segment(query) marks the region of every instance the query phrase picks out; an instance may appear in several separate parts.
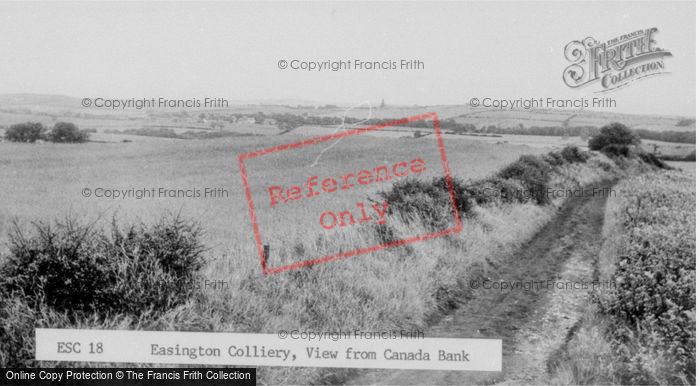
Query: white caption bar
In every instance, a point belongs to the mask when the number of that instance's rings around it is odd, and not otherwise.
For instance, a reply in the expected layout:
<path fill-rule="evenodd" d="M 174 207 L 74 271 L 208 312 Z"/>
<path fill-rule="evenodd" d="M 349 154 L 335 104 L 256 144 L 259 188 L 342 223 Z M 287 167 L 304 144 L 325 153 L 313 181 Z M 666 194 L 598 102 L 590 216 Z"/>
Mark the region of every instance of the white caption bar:
<path fill-rule="evenodd" d="M 365 339 L 349 337 L 314 341 L 283 338 L 274 334 L 182 332 L 67 329 L 48 329 L 38 328 L 36 332 L 36 360 L 104 362 L 258 366 L 336 367 L 480 371 L 502 371 L 502 341 L 495 339 L 458 339 L 436 338 L 394 339 Z"/>

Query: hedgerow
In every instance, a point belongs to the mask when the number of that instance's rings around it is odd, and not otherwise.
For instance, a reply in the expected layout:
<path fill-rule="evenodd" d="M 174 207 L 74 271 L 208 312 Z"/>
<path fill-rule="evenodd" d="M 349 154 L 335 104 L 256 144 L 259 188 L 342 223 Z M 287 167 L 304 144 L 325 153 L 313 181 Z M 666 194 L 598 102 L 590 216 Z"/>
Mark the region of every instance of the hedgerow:
<path fill-rule="evenodd" d="M 474 201 L 478 205 L 501 203 L 524 203 L 530 201 L 531 197 L 526 191 L 524 185 L 517 180 L 498 178 L 500 177 L 491 177 L 475 182 L 468 187 L 469 195 Z"/>
<path fill-rule="evenodd" d="M 601 152 L 610 157 L 622 157 L 629 158 L 631 153 L 630 148 L 626 145 L 614 144 L 610 144 L 605 146 L 601 149 Z"/>
<path fill-rule="evenodd" d="M 613 333 L 615 349 L 623 364 L 618 370 L 619 376 L 627 382 L 635 384 L 662 383 L 694 383 L 695 360 L 695 193 L 693 181 L 676 175 L 654 174 L 637 177 L 625 186 L 624 223 L 624 244 L 616 270 L 616 288 L 612 295 L 601 299 L 602 312 L 615 316 L 617 321 Z"/>
<path fill-rule="evenodd" d="M 661 169 L 669 169 L 670 167 L 664 162 L 658 159 L 654 154 L 641 151 L 638 155 L 641 160 L 646 163 Z"/>
<path fill-rule="evenodd" d="M 456 204 L 461 216 L 472 216 L 474 206 L 507 203 L 523 203 L 533 201 L 540 205 L 548 204 L 550 200 L 547 193 L 549 180 L 556 167 L 571 163 L 585 162 L 590 156 L 575 147 L 570 146 L 559 152 L 551 152 L 544 156 L 525 155 L 504 168 L 494 176 L 472 182 L 468 184 L 459 179 L 452 178 Z M 416 179 L 403 180 L 393 184 L 390 190 L 378 193 L 380 197 L 389 203 L 389 214 L 402 216 L 407 221 L 414 216 L 419 218 L 430 227 L 443 230 L 452 223 L 451 205 L 447 185 L 447 179 L 443 177 L 427 181 Z M 385 229 L 378 236 L 383 240 L 389 239 Z"/>
<path fill-rule="evenodd" d="M 521 182 L 538 204 L 545 204 L 550 202 L 547 192 L 548 184 L 552 167 L 539 157 L 531 155 L 525 155 L 520 157 L 517 161 L 507 166 L 498 173 L 497 177 L 516 180 Z"/>
<path fill-rule="evenodd" d="M 581 151 L 577 146 L 568 146 L 561 150 L 561 156 L 566 162 L 571 163 L 583 163 L 587 161 L 590 156 L 583 151 Z"/>

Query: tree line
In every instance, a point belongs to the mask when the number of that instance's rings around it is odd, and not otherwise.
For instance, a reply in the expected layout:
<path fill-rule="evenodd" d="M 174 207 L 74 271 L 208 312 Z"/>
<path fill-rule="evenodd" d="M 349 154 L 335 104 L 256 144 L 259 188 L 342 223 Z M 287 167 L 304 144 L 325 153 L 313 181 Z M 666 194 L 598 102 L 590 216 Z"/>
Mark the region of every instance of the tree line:
<path fill-rule="evenodd" d="M 535 135 L 540 136 L 581 137 L 587 139 L 600 134 L 600 128 L 593 126 L 534 126 L 526 127 L 521 124 L 515 127 L 500 127 L 492 125 L 478 127 L 471 123 L 461 123 L 452 119 L 440 120 L 440 126 L 442 130 L 462 134 L 471 133 L 488 134 Z M 348 117 L 312 116 L 305 113 L 300 115 L 287 113 L 275 113 L 267 114 L 259 112 L 251 116 L 259 123 L 268 118 L 274 119 L 281 130 L 287 130 L 306 125 L 354 125 L 358 124 L 375 125 L 386 123 L 395 119 L 363 119 Z M 695 143 L 695 131 L 655 131 L 644 129 L 631 129 L 636 136 L 642 139 L 676 143 Z M 432 121 L 414 121 L 401 125 L 407 127 L 429 129 L 433 127 Z M 693 125 L 695 120 L 683 120 L 677 126 L 688 126 L 690 121 Z"/>

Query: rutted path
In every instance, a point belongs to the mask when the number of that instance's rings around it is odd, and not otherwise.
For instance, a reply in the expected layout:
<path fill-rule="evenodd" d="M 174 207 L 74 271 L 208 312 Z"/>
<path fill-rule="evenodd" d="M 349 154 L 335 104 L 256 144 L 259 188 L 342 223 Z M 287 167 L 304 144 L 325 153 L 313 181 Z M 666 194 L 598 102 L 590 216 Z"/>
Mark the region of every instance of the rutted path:
<path fill-rule="evenodd" d="M 498 373 L 480 372 L 445 371 L 368 370 L 356 378 L 349 380 L 347 384 L 412 384 L 416 385 L 467 384 L 540 384 L 548 382 L 546 361 L 564 342 L 569 331 L 579 319 L 588 298 L 588 290 L 541 289 L 529 291 L 521 289 L 503 291 L 480 289 L 475 291 L 475 297 L 426 332 L 426 337 L 461 338 L 498 338 L 503 340 L 503 371 Z M 592 281 L 596 260 L 602 244 L 602 234 L 606 197 L 582 197 L 569 200 L 560 210 L 557 216 L 540 231 L 536 236 L 508 261 L 502 263 L 487 274 L 491 281 L 526 281 L 555 280 L 559 282 Z M 611 187 L 615 182 L 605 181 L 594 185 L 599 188 Z"/>

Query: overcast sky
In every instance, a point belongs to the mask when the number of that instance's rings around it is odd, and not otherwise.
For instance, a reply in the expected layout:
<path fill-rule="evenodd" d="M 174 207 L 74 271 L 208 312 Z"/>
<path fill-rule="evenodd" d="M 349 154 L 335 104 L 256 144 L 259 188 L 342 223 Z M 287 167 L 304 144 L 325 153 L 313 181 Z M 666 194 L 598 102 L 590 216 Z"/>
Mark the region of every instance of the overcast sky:
<path fill-rule="evenodd" d="M 591 36 L 602 41 L 641 29 L 657 26 L 656 44 L 674 54 L 665 60 L 669 75 L 654 76 L 608 94 L 619 102 L 615 111 L 623 112 L 695 116 L 695 6 L 693 2 L 590 2 L 344 3 L 218 3 L 196 2 L 174 3 L 44 3 L 40 2 L 0 3 L 0 93 L 45 93 L 87 97 L 165 97 L 170 98 L 223 97 L 238 101 L 299 99 L 331 103 L 352 103 L 384 100 L 393 104 L 463 104 L 473 97 L 515 98 L 522 97 L 548 97 L 571 98 L 598 96 L 596 86 L 571 90 L 562 82 L 562 72 L 568 64 L 562 53 L 567 42 Z M 420 59 L 426 68 L 418 71 L 372 71 L 314 72 L 279 70 L 278 60 L 320 60 L 353 59 L 376 60 Z"/>

